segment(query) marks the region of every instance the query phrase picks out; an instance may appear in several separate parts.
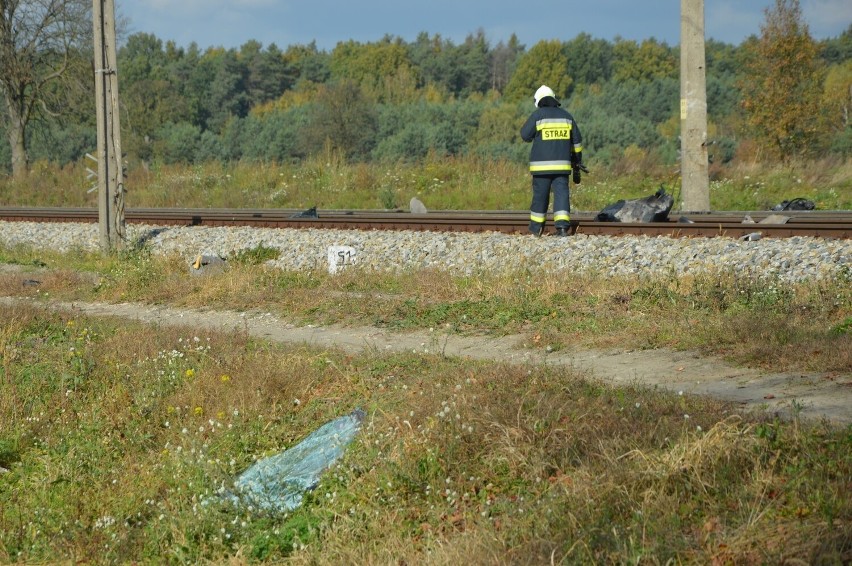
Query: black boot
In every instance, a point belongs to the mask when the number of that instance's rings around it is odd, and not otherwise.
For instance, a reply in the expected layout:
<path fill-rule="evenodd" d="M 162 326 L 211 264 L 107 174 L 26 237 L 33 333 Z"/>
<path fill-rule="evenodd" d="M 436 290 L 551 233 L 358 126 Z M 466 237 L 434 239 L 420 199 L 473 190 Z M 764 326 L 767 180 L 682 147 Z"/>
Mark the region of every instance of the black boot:
<path fill-rule="evenodd" d="M 556 229 L 556 233 L 555 235 L 559 237 L 564 237 L 569 236 L 569 233 L 568 228 L 562 227 L 557 227 Z"/>

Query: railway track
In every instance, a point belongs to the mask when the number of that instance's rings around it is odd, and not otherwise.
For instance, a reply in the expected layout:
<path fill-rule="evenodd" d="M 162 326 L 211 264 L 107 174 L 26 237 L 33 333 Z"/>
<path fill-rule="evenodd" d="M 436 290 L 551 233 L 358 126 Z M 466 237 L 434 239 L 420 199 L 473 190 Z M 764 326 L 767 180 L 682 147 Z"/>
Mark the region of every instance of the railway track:
<path fill-rule="evenodd" d="M 405 211 L 321 210 L 313 216 L 307 211 L 284 209 L 243 209 L 138 208 L 125 210 L 125 222 L 158 225 L 200 226 L 241 226 L 287 228 L 476 232 L 487 231 L 525 234 L 527 229 L 528 213 L 524 211 L 441 211 L 415 215 Z M 673 212 L 669 221 L 636 223 L 602 222 L 595 221 L 595 213 L 572 213 L 572 231 L 579 234 L 610 235 L 635 235 L 689 237 L 724 237 L 741 238 L 758 232 L 763 237 L 782 237 L 804 236 L 847 239 L 852 238 L 852 211 L 743 211 L 684 215 L 683 219 Z M 12 222 L 98 222 L 98 210 L 94 208 L 50 208 L 0 207 L 0 220 Z M 760 223 L 775 213 L 788 217 L 785 223 Z M 748 215 L 755 223 L 743 223 Z"/>

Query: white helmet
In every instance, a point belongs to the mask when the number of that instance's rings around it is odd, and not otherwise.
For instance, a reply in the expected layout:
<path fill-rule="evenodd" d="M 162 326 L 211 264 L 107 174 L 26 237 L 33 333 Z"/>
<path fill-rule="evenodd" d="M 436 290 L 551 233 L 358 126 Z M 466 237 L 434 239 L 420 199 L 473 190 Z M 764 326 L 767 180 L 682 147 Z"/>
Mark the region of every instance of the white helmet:
<path fill-rule="evenodd" d="M 549 87 L 545 85 L 541 85 L 536 91 L 534 95 L 534 99 L 536 107 L 538 107 L 541 100 L 546 97 L 555 97 L 554 91 Z"/>

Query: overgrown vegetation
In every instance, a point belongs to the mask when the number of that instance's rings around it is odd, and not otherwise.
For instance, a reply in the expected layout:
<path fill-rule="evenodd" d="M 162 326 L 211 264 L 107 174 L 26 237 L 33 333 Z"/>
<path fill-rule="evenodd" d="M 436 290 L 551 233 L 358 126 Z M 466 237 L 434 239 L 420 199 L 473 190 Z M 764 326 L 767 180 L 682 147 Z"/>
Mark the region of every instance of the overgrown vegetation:
<path fill-rule="evenodd" d="M 363 353 L 277 346 L 244 336 L 141 326 L 123 321 L 55 314 L 18 305 L 0 307 L 0 467 L 0 562 L 53 562 L 59 560 L 171 562 L 288 560 L 307 563 L 374 562 L 465 562 L 474 556 L 486 561 L 760 563 L 790 560 L 841 564 L 852 556 L 852 508 L 845 493 L 852 466 L 852 436 L 825 423 L 779 421 L 760 414 L 742 416 L 726 403 L 635 387 L 613 388 L 561 369 L 467 362 L 434 355 Z M 263 310 L 303 323 L 371 324 L 477 334 L 524 333 L 534 347 L 596 346 L 697 348 L 748 364 L 788 370 L 847 372 L 852 365 L 852 287 L 847 279 L 776 288 L 732 277 L 660 278 L 649 281 L 520 274 L 458 278 L 432 271 L 398 275 L 293 273 L 270 270 L 256 262 L 269 254 L 262 246 L 217 275 L 189 277 L 185 261 L 136 250 L 119 255 L 57 254 L 21 248 L 0 250 L 2 262 L 17 264 L 32 285 L 22 285 L 21 273 L 0 273 L 0 294 L 44 299 L 118 301 Z M 227 506 L 215 494 L 256 459 L 290 446 L 322 423 L 356 407 L 368 411 L 367 425 L 345 457 L 296 512 L 278 518 Z"/>
<path fill-rule="evenodd" d="M 396 275 L 355 271 L 333 275 L 323 272 L 292 272 L 270 269 L 260 262 L 272 252 L 262 245 L 247 251 L 216 277 L 189 277 L 187 262 L 178 256 L 156 256 L 143 249 L 112 256 L 83 253 L 61 255 L 24 248 L 0 249 L 0 261 L 21 265 L 24 271 L 48 267 L 46 274 L 34 276 L 39 286 L 22 286 L 19 275 L 0 276 L 0 295 L 48 297 L 55 299 L 116 302 L 133 301 L 191 307 L 206 307 L 271 312 L 300 324 L 377 325 L 397 330 L 434 328 L 441 332 L 490 335 L 527 334 L 538 345 L 560 350 L 570 346 L 698 349 L 743 364 L 783 371 L 848 371 L 852 364 L 852 334 L 845 330 L 852 312 L 851 272 L 834 279 L 782 285 L 728 273 L 636 279 L 580 274 L 567 278 L 557 273 L 511 273 L 457 277 L 438 271 L 415 271 Z"/>
<path fill-rule="evenodd" d="M 412 164 L 351 163 L 333 155 L 289 165 L 244 162 L 229 164 L 215 163 L 194 166 L 174 165 L 134 171 L 127 177 L 127 207 L 254 208 L 278 208 L 304 210 L 316 206 L 321 215 L 323 210 L 407 209 L 413 196 L 422 201 L 429 210 L 524 210 L 529 207 L 530 181 L 525 165 L 477 158 L 431 158 Z M 823 160 L 792 163 L 786 166 L 732 165 L 716 168 L 710 183 L 710 201 L 712 210 L 768 210 L 782 201 L 800 197 L 812 200 L 819 210 L 852 210 L 852 162 L 828 158 Z M 571 189 L 572 210 L 596 212 L 618 200 L 648 196 L 663 186 L 670 194 L 680 195 L 680 179 L 677 171 L 663 165 L 620 160 L 609 168 L 590 162 L 591 173 Z M 0 206 L 40 206 L 97 207 L 96 194 L 87 192 L 84 167 L 61 168 L 41 162 L 37 174 L 18 180 L 0 180 Z"/>
<path fill-rule="evenodd" d="M 404 562 L 409 563 L 515 562 L 596 563 L 845 563 L 852 555 L 852 506 L 846 494 L 852 467 L 851 429 L 739 413 L 726 403 L 638 387 L 610 387 L 563 369 L 466 362 L 434 355 L 363 353 L 277 346 L 241 335 L 144 326 L 122 321 L 61 314 L 22 306 L 0 306 L 0 467 L 0 562 L 248 562 L 286 560 L 298 563 Z M 652 313 L 663 324 L 688 301 L 695 304 L 679 334 L 709 344 L 720 335 L 705 324 L 762 319 L 770 335 L 789 328 L 773 313 L 816 307 L 812 316 L 841 327 L 849 317 L 848 286 L 816 285 L 785 291 L 784 301 L 767 300 L 724 280 L 718 285 L 597 281 L 569 289 L 547 282 L 537 294 L 520 278 L 493 281 L 451 280 L 436 273 L 400 278 L 317 278 L 308 282 L 290 274 L 266 274 L 259 287 L 257 268 L 247 264 L 198 285 L 172 264 L 157 263 L 149 292 L 130 284 L 139 271 L 103 265 L 100 285 L 69 272 L 41 273 L 35 297 L 110 299 L 133 287 L 136 299 L 194 303 L 213 293 L 224 307 L 265 299 L 256 306 L 321 317 L 353 313 L 345 294 L 376 291 L 377 299 L 357 302 L 367 319 L 379 311 L 408 324 L 422 319 L 400 305 L 420 305 L 434 314 L 424 322 L 437 324 L 463 313 L 467 331 L 489 332 L 496 312 L 511 329 L 557 331 L 556 320 L 588 321 L 592 315 L 615 310 L 612 327 L 591 330 L 592 341 L 625 336 L 614 328 L 633 314 Z M 317 426 L 358 406 L 368 413 L 365 426 L 340 464 L 330 471 L 299 509 L 286 516 L 266 516 L 222 502 L 216 493 L 255 460 L 293 445 Z M 850 336 L 813 323 L 808 327 L 835 356 L 844 351 L 849 369 Z M 499 298 L 522 292 L 528 308 L 519 312 Z M 20 291 L 20 277 L 0 276 L 3 294 Z M 32 264 L 23 250 L 2 253 Z M 825 294 L 846 293 L 840 306 Z"/>
<path fill-rule="evenodd" d="M 852 562 L 852 429 L 813 422 L 744 413 L 727 403 L 633 386 L 613 388 L 566 369 L 463 361 L 438 355 L 366 353 L 275 345 L 242 334 L 148 326 L 4 303 L 0 307 L 0 561 L 4 563 L 381 563 L 843 564 Z M 183 50 L 138 33 L 123 46 L 120 64 L 129 168 L 128 207 L 402 209 L 416 196 L 431 209 L 525 209 L 529 203 L 529 177 L 515 129 L 529 108 L 528 94 L 545 76 L 581 122 L 591 174 L 571 190 L 574 209 L 593 212 L 619 199 L 648 195 L 662 185 L 677 193 L 677 67 L 674 49 L 655 41 L 597 40 L 582 34 L 573 40 L 541 42 L 528 51 L 515 40 L 492 48 L 480 33 L 458 46 L 425 34 L 410 44 L 391 38 L 372 44 L 342 43 L 330 54 L 311 46 L 267 47 L 251 41 L 238 50 Z M 521 273 L 459 277 L 432 271 L 397 274 L 288 272 L 265 267 L 279 252 L 261 245 L 238 254 L 217 274 L 191 278 L 184 258 L 155 256 L 141 244 L 118 255 L 0 248 L 0 263 L 17 265 L 17 272 L 0 272 L 0 295 L 35 300 L 124 302 L 271 312 L 297 324 L 375 325 L 400 332 L 429 328 L 439 334 L 524 335 L 534 348 L 620 347 L 692 349 L 775 371 L 848 373 L 852 367 L 852 272 L 833 280 L 780 286 L 731 274 L 646 279 Z M 817 44 L 793 25 L 795 37 L 763 35 L 759 44 L 708 44 L 712 209 L 760 210 L 797 196 L 812 199 L 820 209 L 852 209 L 848 107 L 850 34 Z M 292 446 L 320 424 L 360 406 L 368 414 L 365 426 L 343 460 L 292 514 L 273 517 L 230 505 L 216 495 L 255 460 Z M 96 206 L 80 157 L 95 144 L 90 97 L 70 100 L 65 122 L 40 122 L 31 132 L 32 174 L 0 181 L 0 206 Z M 769 53 L 790 43 L 809 53 L 806 98 L 824 135 L 790 146 L 799 125 L 751 113 L 756 128 L 748 131 L 739 105 L 746 54 Z M 767 159 L 763 149 L 768 135 L 782 154 Z M 784 58 L 762 68 L 771 83 Z M 0 144 L 0 167 L 10 168 L 11 156 Z M 778 0 L 779 15 L 799 4 Z"/>

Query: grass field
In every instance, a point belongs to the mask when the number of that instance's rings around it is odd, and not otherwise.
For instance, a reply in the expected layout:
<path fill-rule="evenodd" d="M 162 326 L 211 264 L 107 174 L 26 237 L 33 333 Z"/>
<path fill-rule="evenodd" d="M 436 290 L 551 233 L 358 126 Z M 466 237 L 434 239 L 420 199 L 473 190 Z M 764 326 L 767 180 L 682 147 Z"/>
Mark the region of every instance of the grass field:
<path fill-rule="evenodd" d="M 436 158 L 414 164 L 350 164 L 332 155 L 315 158 L 296 165 L 249 163 L 139 167 L 128 172 L 126 201 L 128 207 L 277 208 L 306 209 L 315 205 L 320 209 L 407 209 L 412 198 L 418 198 L 431 210 L 524 210 L 529 207 L 530 179 L 525 164 L 470 158 Z M 711 165 L 710 202 L 712 210 L 767 210 L 783 201 L 801 197 L 811 199 L 820 210 L 852 209 L 852 160 L 826 160 L 780 165 L 740 164 L 735 166 Z M 679 196 L 680 182 L 677 169 L 627 158 L 610 167 L 588 160 L 590 172 L 579 186 L 572 186 L 572 209 L 595 212 L 618 200 L 648 196 L 662 186 L 670 193 Z M 96 193 L 87 191 L 92 185 L 82 164 L 59 167 L 46 163 L 36 163 L 28 179 L 0 179 L 0 206 L 97 206 Z"/>
<path fill-rule="evenodd" d="M 309 564 L 378 563 L 844 564 L 852 560 L 852 428 L 756 414 L 743 415 L 727 403 L 633 386 L 615 388 L 563 369 L 462 361 L 437 355 L 365 353 L 288 347 L 234 334 L 146 326 L 115 319 L 95 319 L 22 307 L 0 307 L 0 467 L 0 563 L 248 563 L 273 560 Z M 688 348 L 771 369 L 847 372 L 852 365 L 852 288 L 849 277 L 776 289 L 732 278 L 629 280 L 589 278 L 566 282 L 552 275 L 534 279 L 518 274 L 460 279 L 436 272 L 383 275 L 278 272 L 263 268 L 264 249 L 244 256 L 218 277 L 188 278 L 184 261 L 137 252 L 111 256 L 0 249 L 0 262 L 41 269 L 39 287 L 21 286 L 19 277 L 0 274 L 0 295 L 66 300 L 121 301 L 270 311 L 300 323 L 376 324 L 398 329 L 438 327 L 454 332 L 493 335 L 524 332 L 550 345 Z M 257 459 L 292 446 L 319 425 L 358 407 L 367 412 L 366 424 L 342 460 L 294 513 L 271 516 L 224 503 L 215 494 Z"/>

